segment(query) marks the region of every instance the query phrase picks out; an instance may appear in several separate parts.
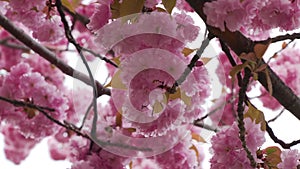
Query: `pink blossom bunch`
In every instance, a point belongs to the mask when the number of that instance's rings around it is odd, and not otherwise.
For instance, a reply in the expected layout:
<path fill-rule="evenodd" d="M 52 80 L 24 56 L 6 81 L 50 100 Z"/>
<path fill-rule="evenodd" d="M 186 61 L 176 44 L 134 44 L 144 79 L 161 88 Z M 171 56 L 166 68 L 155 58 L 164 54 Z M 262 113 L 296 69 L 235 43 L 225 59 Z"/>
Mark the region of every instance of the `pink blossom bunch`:
<path fill-rule="evenodd" d="M 19 129 L 15 127 L 11 124 L 8 124 L 4 126 L 1 126 L 1 131 L 2 133 L 5 137 L 4 141 L 5 143 L 4 151 L 7 159 L 11 161 L 16 164 L 20 164 L 29 154 L 31 149 L 40 141 L 37 140 L 32 138 L 26 137 L 22 134 L 21 133 Z"/>
<path fill-rule="evenodd" d="M 212 148 L 213 156 L 210 161 L 211 163 L 211 168 L 214 169 L 226 168 L 237 169 L 243 168 L 244 169 L 251 169 L 251 166 L 245 150 L 243 149 L 241 140 L 239 138 L 239 129 L 236 121 L 228 128 L 221 131 L 215 135 L 212 139 Z M 256 152 L 259 147 L 265 142 L 264 132 L 260 129 L 260 125 L 252 122 L 250 118 L 244 119 L 246 132 L 245 136 L 248 149 L 249 149 L 255 160 L 256 158 Z"/>
<path fill-rule="evenodd" d="M 59 18 L 55 13 L 54 8 L 46 5 L 46 0 L 33 1 L 29 0 L 11 0 L 6 7 L 7 10 L 6 15 L 9 18 L 17 22 L 21 22 L 25 26 L 31 30 L 32 30 L 32 34 L 34 38 L 38 39 L 39 41 L 44 42 L 53 43 L 58 41 L 64 36 L 63 28 L 60 22 Z"/>
<path fill-rule="evenodd" d="M 276 166 L 280 169 L 297 169 L 297 167 L 300 163 L 300 154 L 297 149 L 293 149 L 295 150 L 286 150 L 281 153 L 281 160 L 283 161 Z"/>
<path fill-rule="evenodd" d="M 150 48 L 159 48 L 168 50 L 174 53 L 180 54 L 183 48 L 185 43 L 193 41 L 197 36 L 199 32 L 199 27 L 193 25 L 193 21 L 191 17 L 184 13 L 179 14 L 175 14 L 175 19 L 171 18 L 171 16 L 165 13 L 155 12 L 150 13 L 152 14 L 137 14 L 129 16 L 132 18 L 138 18 L 134 21 L 132 23 L 126 24 L 120 19 L 113 22 L 104 26 L 103 28 L 96 31 L 97 36 L 96 41 L 99 45 L 99 47 L 103 50 L 102 52 L 106 53 L 112 49 L 116 56 L 124 56 L 143 49 Z M 113 30 L 114 34 L 113 35 L 107 34 Z"/>
<path fill-rule="evenodd" d="M 178 98 L 169 98 L 173 96 L 167 96 L 168 90 L 182 74 L 185 69 L 188 61 L 180 55 L 176 55 L 160 49 L 144 49 L 133 54 L 124 59 L 120 66 L 120 79 L 127 89 L 113 88 L 112 93 L 114 103 L 119 111 L 129 120 L 133 127 L 143 134 L 155 136 L 156 135 L 161 135 L 169 130 L 173 130 L 183 124 L 187 124 L 200 117 L 204 110 L 203 105 L 210 93 L 209 81 L 206 70 L 203 66 L 195 67 L 182 85 L 177 89 L 179 93 Z M 156 111 L 157 106 L 162 107 L 157 113 Z M 157 59 L 160 64 L 157 64 Z"/>
<path fill-rule="evenodd" d="M 279 27 L 283 30 L 292 30 L 300 27 L 299 18 L 299 9 L 296 1 L 284 0 L 265 0 L 261 1 L 255 0 L 242 0 L 244 1 L 236 0 L 216 0 L 218 1 L 207 2 L 204 6 L 204 12 L 207 16 L 207 23 L 211 25 L 219 28 L 223 31 L 225 31 L 225 27 L 231 31 L 246 30 L 241 32 L 246 32 L 250 33 L 252 31 L 254 35 L 257 29 L 261 32 L 267 31 L 270 29 Z"/>
<path fill-rule="evenodd" d="M 68 107 L 68 103 L 66 98 L 63 94 L 58 91 L 57 87 L 50 83 L 46 82 L 45 78 L 41 74 L 36 72 L 32 72 L 32 68 L 28 64 L 24 63 L 20 63 L 11 68 L 10 72 L 5 76 L 1 85 L 0 91 L 0 95 L 14 100 L 18 100 L 23 101 L 45 107 L 53 108 L 56 110 L 48 113 L 54 118 L 60 120 L 65 118 Z M 56 132 L 58 126 L 41 114 L 37 110 L 30 108 L 22 107 L 16 108 L 12 105 L 1 101 L 0 112 L 0 119 L 4 120 L 8 123 L 13 124 L 17 127 L 24 136 L 32 138 L 38 140 L 46 136 L 48 136 Z"/>

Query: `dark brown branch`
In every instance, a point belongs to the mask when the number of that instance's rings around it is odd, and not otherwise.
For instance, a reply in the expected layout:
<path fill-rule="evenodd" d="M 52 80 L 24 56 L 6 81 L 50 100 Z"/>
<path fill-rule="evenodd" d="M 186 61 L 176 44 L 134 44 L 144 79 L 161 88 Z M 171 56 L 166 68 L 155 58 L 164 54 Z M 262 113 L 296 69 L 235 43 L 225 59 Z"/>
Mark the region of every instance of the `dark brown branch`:
<path fill-rule="evenodd" d="M 14 105 L 14 106 L 19 107 L 26 107 L 34 109 L 40 109 L 50 111 L 55 111 L 55 109 L 47 107 L 37 105 L 27 102 L 15 100 L 13 100 L 0 96 L 0 100 L 7 102 Z"/>
<path fill-rule="evenodd" d="M 230 63 L 233 67 L 237 65 L 233 57 L 230 52 L 230 50 L 226 44 L 221 40 L 220 41 L 220 42 L 222 50 L 226 55 Z M 238 83 L 239 87 L 241 87 L 242 79 L 241 74 L 239 71 L 237 74 Z"/>
<path fill-rule="evenodd" d="M 207 130 L 212 131 L 216 133 L 220 130 L 219 129 L 212 126 L 206 124 L 200 121 L 195 121 L 193 124 L 193 125 Z"/>
<path fill-rule="evenodd" d="M 268 65 L 267 69 L 269 73 L 272 84 L 273 90 L 273 97 L 277 99 L 280 104 L 293 114 L 296 118 L 300 120 L 300 98 L 297 97 L 289 87 L 284 84 L 284 83 Z M 238 55 L 245 53 L 253 52 L 255 44 L 260 42 L 255 42 L 247 38 L 238 31 L 232 32 L 227 29 L 223 33 L 220 29 L 207 25 L 207 28 L 209 32 L 217 37 L 224 42 Z M 206 23 L 206 17 L 203 11 L 203 7 L 206 0 L 186 0 L 202 19 Z M 266 75 L 264 72 L 258 72 L 258 78 L 259 82 L 264 86 L 267 91 L 268 87 Z M 263 60 L 261 64 L 266 64 Z"/>
<path fill-rule="evenodd" d="M 81 72 L 78 71 L 74 69 L 70 66 L 65 63 L 58 58 L 57 58 L 55 54 L 45 47 L 33 39 L 22 30 L 17 27 L 2 14 L 0 12 L 0 24 L 4 29 L 10 33 L 17 39 L 21 42 L 23 43 L 31 49 L 42 57 L 49 61 L 50 63 L 54 65 L 58 68 L 64 73 L 77 79 L 87 84 L 88 85 L 93 85 L 91 82 L 89 77 Z M 110 90 L 106 88 L 105 88 L 97 81 L 94 82 L 96 83 L 98 90 L 98 96 L 100 96 L 104 94 L 106 95 L 110 95 Z"/>
<path fill-rule="evenodd" d="M 268 119 L 268 123 L 273 122 L 279 118 L 283 113 L 285 110 L 285 108 L 283 108 L 278 115 L 277 115 L 273 118 L 269 120 Z"/>
<path fill-rule="evenodd" d="M 245 137 L 246 131 L 244 124 L 244 102 L 246 98 L 246 94 L 247 88 L 249 84 L 251 76 L 251 72 L 247 67 L 245 70 L 245 74 L 243 79 L 242 84 L 239 91 L 238 106 L 237 110 L 238 116 L 238 123 L 239 133 L 239 137 L 242 143 L 242 145 L 247 154 L 248 159 L 250 160 L 251 164 L 252 167 L 256 167 L 256 163 L 250 151 L 247 146 Z"/>
<path fill-rule="evenodd" d="M 280 41 L 286 40 L 288 39 L 292 41 L 296 39 L 300 39 L 300 33 L 292 33 L 294 34 L 289 34 L 281 35 L 271 38 L 265 39 L 267 40 L 259 41 L 254 42 L 256 43 L 260 43 L 264 44 L 273 43 Z"/>
<path fill-rule="evenodd" d="M 54 118 L 48 113 L 45 111 L 55 111 L 55 109 L 46 107 L 40 106 L 26 102 L 15 100 L 10 99 L 0 96 L 0 100 L 4 101 L 13 105 L 17 107 L 26 107 L 34 109 L 39 111 L 40 112 L 51 121 L 60 126 L 67 129 L 72 131 L 76 133 L 76 134 L 85 138 L 90 139 L 90 138 L 87 134 L 81 133 L 82 132 L 73 126 L 75 125 L 70 125 L 66 123 L 63 123 L 58 120 Z"/>
<path fill-rule="evenodd" d="M 266 130 L 271 138 L 274 142 L 280 144 L 283 148 L 287 149 L 291 148 L 291 147 L 296 145 L 300 143 L 300 140 L 297 140 L 290 143 L 286 143 L 280 139 L 278 138 L 277 137 L 274 133 L 272 129 L 268 124 L 266 121 Z"/>
<path fill-rule="evenodd" d="M 26 51 L 30 51 L 30 49 L 28 47 L 21 45 L 13 43 L 8 42 L 10 38 L 6 38 L 1 40 L 0 41 L 0 45 L 2 45 L 6 47 L 11 48 L 18 49 Z"/>

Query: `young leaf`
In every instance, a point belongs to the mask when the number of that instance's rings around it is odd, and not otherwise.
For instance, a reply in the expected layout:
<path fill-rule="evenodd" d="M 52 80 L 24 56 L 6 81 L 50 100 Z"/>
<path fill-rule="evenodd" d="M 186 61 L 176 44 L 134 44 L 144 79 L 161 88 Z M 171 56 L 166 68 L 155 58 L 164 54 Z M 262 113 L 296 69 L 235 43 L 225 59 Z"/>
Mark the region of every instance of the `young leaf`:
<path fill-rule="evenodd" d="M 185 57 L 189 55 L 197 49 L 193 49 L 187 48 L 186 47 L 182 50 L 182 54 L 183 53 Z"/>
<path fill-rule="evenodd" d="M 233 83 L 235 80 L 236 75 L 243 69 L 248 66 L 248 62 L 245 62 L 245 63 L 238 65 L 237 65 L 233 67 L 232 68 L 229 74 L 231 76 L 232 80 Z"/>
<path fill-rule="evenodd" d="M 203 137 L 202 138 L 199 134 L 193 133 L 192 134 L 192 139 L 197 140 L 195 141 L 206 143 L 206 142 Z"/>
<path fill-rule="evenodd" d="M 245 54 L 247 53 L 242 53 L 239 57 L 240 59 L 244 59 L 244 60 L 256 63 L 257 59 L 254 53 L 252 52 L 249 53 Z"/>
<path fill-rule="evenodd" d="M 254 52 L 256 56 L 258 59 L 262 59 L 262 57 L 266 51 L 269 45 L 269 43 L 267 44 L 256 44 L 254 47 Z"/>
<path fill-rule="evenodd" d="M 62 1 L 62 5 L 72 12 L 74 13 L 75 12 L 75 8 L 72 4 L 72 3 L 67 0 L 62 0 L 61 3 Z"/>
<path fill-rule="evenodd" d="M 282 49 L 285 49 L 287 47 L 287 43 L 285 42 L 283 42 L 282 45 Z"/>
<path fill-rule="evenodd" d="M 184 91 L 183 93 L 182 91 L 181 96 L 181 100 L 188 106 L 190 106 L 192 104 L 192 100 L 191 97 L 187 96 Z"/>
<path fill-rule="evenodd" d="M 199 158 L 199 152 L 195 145 L 192 145 L 190 148 L 190 149 L 195 151 L 197 158 L 198 160 Z"/>
<path fill-rule="evenodd" d="M 120 76 L 121 72 L 120 70 L 116 72 L 112 78 L 111 83 L 110 81 L 111 87 L 112 87 L 116 89 L 127 89 L 125 85 L 123 84 L 121 79 Z"/>
<path fill-rule="evenodd" d="M 172 93 L 166 92 L 167 100 L 169 101 L 170 100 L 174 100 L 178 98 L 181 98 L 181 92 L 180 88 L 178 88 L 175 93 Z"/>
<path fill-rule="evenodd" d="M 261 124 L 261 130 L 264 131 L 266 130 L 266 125 L 265 118 L 263 112 L 257 109 L 253 106 L 252 105 L 252 104 L 248 102 L 248 111 L 244 114 L 244 118 L 245 118 L 249 117 L 253 122 L 254 120 L 256 124 Z"/>
<path fill-rule="evenodd" d="M 168 12 L 169 13 L 171 14 L 173 9 L 174 8 L 176 4 L 176 0 L 162 0 L 162 3 Z"/>
<path fill-rule="evenodd" d="M 116 126 L 122 127 L 122 114 L 119 112 L 117 112 L 116 117 Z"/>
<path fill-rule="evenodd" d="M 140 13 L 142 10 L 144 5 L 144 1 L 146 0 L 122 0 L 122 3 L 121 3 L 117 0 L 111 4 L 111 6 L 112 18 L 114 19 L 125 16 L 137 13 Z"/>
<path fill-rule="evenodd" d="M 164 9 L 160 7 L 157 7 L 156 10 L 158 12 L 163 12 L 167 13 L 168 12 Z"/>
<path fill-rule="evenodd" d="M 162 103 L 158 101 L 155 101 L 155 102 L 153 106 L 153 113 L 156 114 L 162 112 L 162 111 L 164 107 Z"/>
<path fill-rule="evenodd" d="M 265 162 L 267 166 L 273 169 L 278 169 L 277 166 L 281 161 L 282 161 L 280 157 L 281 153 L 281 152 L 280 148 L 279 148 L 275 146 L 271 146 L 273 147 L 269 147 L 263 150 L 266 152 L 266 160 Z"/>
<path fill-rule="evenodd" d="M 203 64 L 207 64 L 209 62 L 211 62 L 209 61 L 213 59 L 214 58 L 201 57 L 201 62 L 202 60 Z"/>

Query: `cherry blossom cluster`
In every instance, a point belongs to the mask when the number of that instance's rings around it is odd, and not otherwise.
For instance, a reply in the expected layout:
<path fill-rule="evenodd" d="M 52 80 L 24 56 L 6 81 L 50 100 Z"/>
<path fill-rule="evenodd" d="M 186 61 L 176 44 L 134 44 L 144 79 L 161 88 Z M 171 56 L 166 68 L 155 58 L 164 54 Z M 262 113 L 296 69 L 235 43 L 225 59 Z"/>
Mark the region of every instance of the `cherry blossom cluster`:
<path fill-rule="evenodd" d="M 210 159 L 212 169 L 227 168 L 237 169 L 241 168 L 250 169 L 252 168 L 250 162 L 244 149 L 243 149 L 241 140 L 239 138 L 239 129 L 235 121 L 230 127 L 221 131 L 215 135 L 212 139 L 212 146 L 213 156 L 211 160 Z M 264 132 L 260 129 L 260 125 L 254 122 L 249 118 L 244 119 L 246 132 L 246 142 L 249 149 L 253 157 L 259 162 L 256 156 L 256 152 L 261 145 L 265 142 Z"/>
<path fill-rule="evenodd" d="M 53 4 L 47 4 L 51 2 L 44 0 L 39 1 L 21 0 L 11 0 L 6 5 L 2 7 L 5 11 L 8 18 L 16 22 L 21 23 L 32 31 L 32 36 L 42 42 L 46 42 L 51 43 L 56 42 L 62 38 L 64 34 L 63 29 L 58 16 L 55 14 L 55 10 L 53 8 Z"/>
<path fill-rule="evenodd" d="M 268 32 L 270 29 L 279 27 L 283 30 L 291 30 L 299 28 L 300 25 L 299 14 L 300 16 L 299 1 L 289 0 L 241 0 L 229 0 L 231 1 L 223 0 L 218 0 L 214 1 L 205 3 L 204 8 L 204 12 L 207 17 L 207 22 L 208 24 L 219 28 L 223 31 L 225 31 L 225 27 L 232 31 L 241 31 L 245 33 L 251 37 L 255 37 L 258 32 Z M 261 33 L 259 34 L 263 35 L 259 38 L 267 38 Z"/>

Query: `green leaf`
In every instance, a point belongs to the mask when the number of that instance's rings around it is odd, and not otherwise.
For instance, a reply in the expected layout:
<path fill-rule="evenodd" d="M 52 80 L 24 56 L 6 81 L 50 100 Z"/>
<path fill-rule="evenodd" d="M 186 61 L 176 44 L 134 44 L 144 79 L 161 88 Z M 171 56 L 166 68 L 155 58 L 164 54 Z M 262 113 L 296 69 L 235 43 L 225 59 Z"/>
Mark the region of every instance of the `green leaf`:
<path fill-rule="evenodd" d="M 168 12 L 169 13 L 171 14 L 173 9 L 174 8 L 176 4 L 176 0 L 162 0 L 162 4 L 163 4 L 165 8 Z"/>
<path fill-rule="evenodd" d="M 256 124 L 261 124 L 261 130 L 264 131 L 266 130 L 266 125 L 265 118 L 263 112 L 257 109 L 253 106 L 252 105 L 252 104 L 248 102 L 248 111 L 244 114 L 244 118 L 245 118 L 249 117 L 253 122 L 254 120 Z"/>
<path fill-rule="evenodd" d="M 122 3 L 121 3 L 117 0 L 115 0 L 111 5 L 112 18 L 114 19 L 125 16 L 137 13 L 140 13 L 142 10 L 144 5 L 144 1 L 146 0 L 122 0 Z"/>

